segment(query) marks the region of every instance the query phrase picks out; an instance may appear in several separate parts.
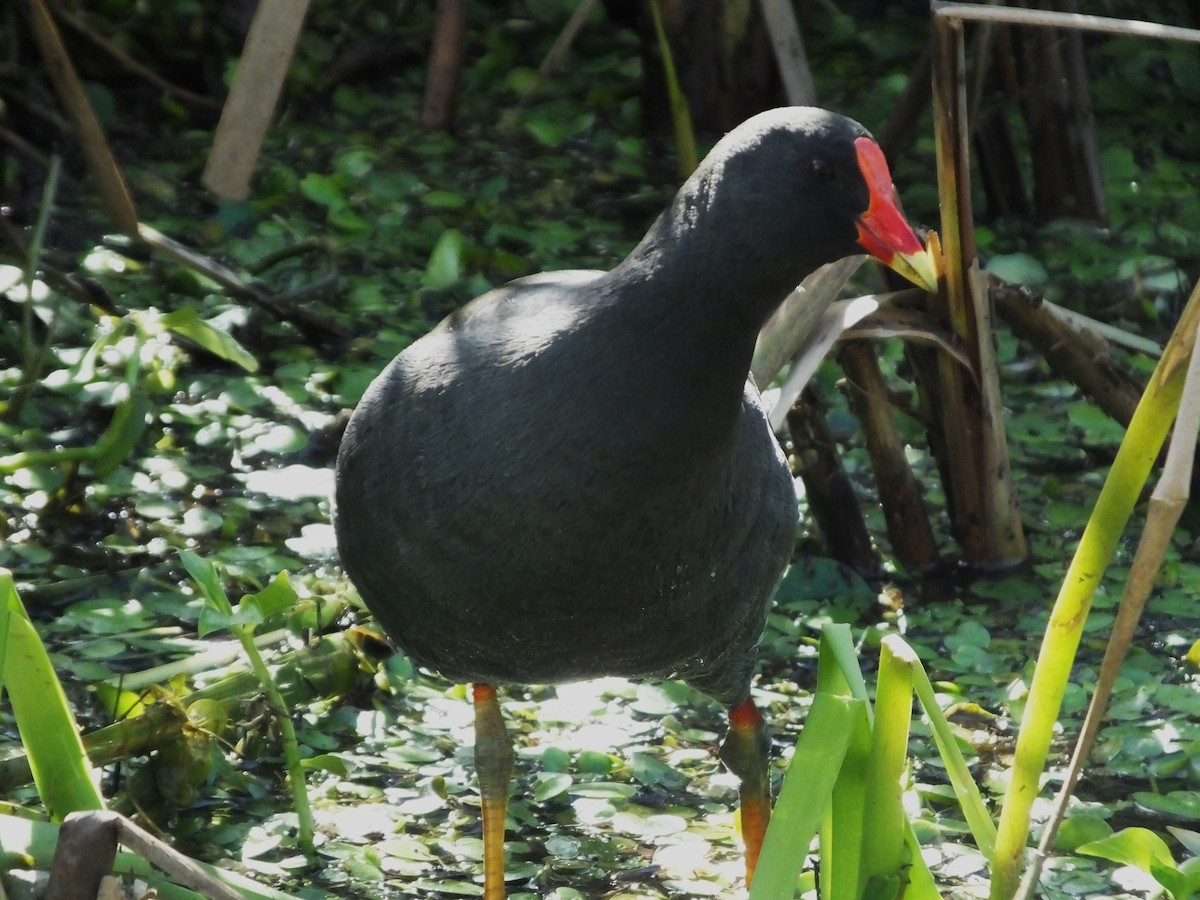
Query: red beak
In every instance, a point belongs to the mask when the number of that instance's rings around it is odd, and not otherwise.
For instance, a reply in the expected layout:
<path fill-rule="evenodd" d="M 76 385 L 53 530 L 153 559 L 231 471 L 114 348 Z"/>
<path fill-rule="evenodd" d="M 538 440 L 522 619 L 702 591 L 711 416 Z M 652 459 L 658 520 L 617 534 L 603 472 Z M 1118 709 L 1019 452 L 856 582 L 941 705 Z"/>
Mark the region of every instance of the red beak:
<path fill-rule="evenodd" d="M 886 160 L 879 145 L 869 137 L 863 136 L 855 140 L 858 162 L 869 191 L 869 205 L 867 211 L 857 220 L 859 243 L 872 255 L 907 279 L 931 292 L 937 290 L 937 270 L 931 255 L 923 245 L 901 212 Z"/>

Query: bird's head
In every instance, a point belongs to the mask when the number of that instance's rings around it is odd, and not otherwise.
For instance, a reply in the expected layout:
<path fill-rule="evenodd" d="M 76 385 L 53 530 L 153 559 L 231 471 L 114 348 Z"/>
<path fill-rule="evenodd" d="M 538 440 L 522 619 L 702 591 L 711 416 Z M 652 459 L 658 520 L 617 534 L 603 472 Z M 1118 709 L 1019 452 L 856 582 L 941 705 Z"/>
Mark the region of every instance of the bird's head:
<path fill-rule="evenodd" d="M 936 269 L 931 256 L 903 215 L 883 152 L 863 126 L 847 117 L 818 108 L 788 107 L 763 112 L 734 129 L 717 144 L 681 192 L 694 216 L 725 224 L 727 239 L 738 243 L 740 253 L 763 262 L 785 260 L 796 271 L 778 272 L 781 278 L 797 276 L 791 286 L 821 264 L 865 251 L 925 290 L 936 290 Z"/>

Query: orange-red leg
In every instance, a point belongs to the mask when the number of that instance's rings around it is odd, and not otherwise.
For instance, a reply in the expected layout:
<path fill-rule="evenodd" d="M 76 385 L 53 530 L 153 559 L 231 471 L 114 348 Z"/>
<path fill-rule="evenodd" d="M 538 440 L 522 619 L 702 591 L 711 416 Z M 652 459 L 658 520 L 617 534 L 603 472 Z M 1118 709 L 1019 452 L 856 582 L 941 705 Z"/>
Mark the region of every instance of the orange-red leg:
<path fill-rule="evenodd" d="M 477 682 L 473 687 L 473 700 L 475 716 L 475 764 L 480 789 L 483 824 L 484 864 L 484 900 L 505 900 L 504 874 L 504 845 L 505 817 L 513 765 L 512 745 L 501 712 L 494 686 Z"/>
<path fill-rule="evenodd" d="M 747 886 L 751 884 L 771 812 L 770 780 L 768 768 L 769 752 L 769 739 L 765 722 L 751 699 L 747 699 L 729 711 L 730 727 L 720 749 L 720 757 L 728 768 L 740 780 L 740 813 Z"/>

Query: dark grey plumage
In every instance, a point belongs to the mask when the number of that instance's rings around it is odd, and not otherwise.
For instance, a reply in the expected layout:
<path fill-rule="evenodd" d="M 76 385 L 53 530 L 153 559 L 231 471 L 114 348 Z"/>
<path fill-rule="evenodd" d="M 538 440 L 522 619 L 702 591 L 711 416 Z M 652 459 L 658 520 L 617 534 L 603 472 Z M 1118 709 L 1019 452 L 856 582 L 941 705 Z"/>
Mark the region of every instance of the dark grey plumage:
<path fill-rule="evenodd" d="M 853 139 L 865 133 L 857 123 L 826 111 L 790 108 L 756 116 L 720 141 L 631 255 L 610 272 L 558 272 L 520 279 L 477 298 L 399 355 L 368 389 L 347 430 L 338 459 L 335 523 L 343 566 L 382 626 L 417 662 L 457 681 L 547 683 L 604 675 L 685 679 L 729 707 L 746 698 L 756 643 L 775 587 L 792 551 L 797 517 L 793 483 L 747 373 L 758 328 L 795 285 L 819 265 L 857 252 L 855 218 L 867 209 L 868 192 L 856 163 Z"/>

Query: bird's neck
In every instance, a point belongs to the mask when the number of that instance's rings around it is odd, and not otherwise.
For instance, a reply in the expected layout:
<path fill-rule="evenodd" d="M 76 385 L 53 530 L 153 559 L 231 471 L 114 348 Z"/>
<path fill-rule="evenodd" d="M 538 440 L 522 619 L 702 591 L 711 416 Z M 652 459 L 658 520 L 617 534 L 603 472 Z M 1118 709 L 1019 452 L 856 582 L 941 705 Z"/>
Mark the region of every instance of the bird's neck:
<path fill-rule="evenodd" d="M 774 236 L 770 229 L 751 228 L 741 224 L 747 214 L 743 208 L 731 209 L 728 196 L 710 196 L 703 179 L 693 178 L 682 188 L 670 207 L 658 218 L 635 249 L 609 275 L 615 281 L 622 282 L 621 293 L 635 297 L 646 319 L 660 317 L 667 328 L 678 329 L 688 328 L 701 342 L 739 348 L 747 368 L 755 336 L 776 308 L 816 264 L 807 267 L 800 247 L 789 253 L 769 244 Z"/>
<path fill-rule="evenodd" d="M 731 423 L 740 412 L 744 385 L 749 370 L 758 331 L 799 279 L 788 273 L 774 272 L 759 248 L 741 246 L 740 235 L 725 235 L 697 227 L 677 198 L 676 204 L 661 216 L 634 251 L 607 276 L 612 297 L 620 296 L 620 310 L 611 310 L 639 353 L 650 354 L 657 389 L 674 394 L 679 405 L 702 415 L 716 430 Z"/>

